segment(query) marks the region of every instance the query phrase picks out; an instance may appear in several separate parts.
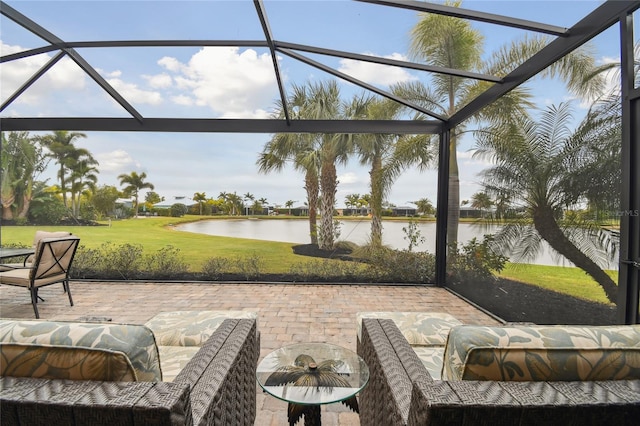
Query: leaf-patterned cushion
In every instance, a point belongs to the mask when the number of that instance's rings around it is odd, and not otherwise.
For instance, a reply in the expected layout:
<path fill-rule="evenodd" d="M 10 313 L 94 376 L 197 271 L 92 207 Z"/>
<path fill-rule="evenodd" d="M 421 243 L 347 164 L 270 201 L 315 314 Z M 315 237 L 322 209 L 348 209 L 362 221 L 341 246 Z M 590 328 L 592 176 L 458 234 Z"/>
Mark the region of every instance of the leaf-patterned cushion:
<path fill-rule="evenodd" d="M 70 346 L 90 348 L 105 349 L 124 353 L 129 359 L 135 371 L 138 381 L 162 381 L 162 375 L 158 351 L 154 336 L 150 329 L 141 325 L 135 325 L 104 323 L 86 323 L 38 320 L 0 320 L 0 342 L 7 343 L 29 343 L 41 345 Z"/>
<path fill-rule="evenodd" d="M 461 322 L 454 317 L 446 313 L 424 312 L 359 312 L 357 315 L 358 333 L 358 337 L 361 338 L 362 324 L 362 318 L 375 318 L 392 319 L 411 346 L 444 346 L 451 327 L 462 324 Z"/>
<path fill-rule="evenodd" d="M 168 382 L 173 382 L 176 377 L 184 368 L 198 351 L 200 350 L 200 346 L 158 346 L 163 374 L 163 381 Z"/>
<path fill-rule="evenodd" d="M 156 315 L 145 324 L 154 333 L 158 346 L 200 346 L 207 341 L 224 320 L 229 319 L 256 319 L 258 315 L 254 312 L 246 311 L 175 311 L 171 312 L 163 312 Z"/>
<path fill-rule="evenodd" d="M 441 380 L 441 372 L 443 361 L 444 347 L 436 346 L 412 346 L 412 348 L 416 353 L 418 357 L 427 370 L 430 376 L 435 380 Z"/>
<path fill-rule="evenodd" d="M 498 327 L 463 325 L 451 329 L 445 350 L 442 377 L 447 380 L 508 380 L 519 381 L 542 380 L 574 381 L 640 379 L 640 325 L 620 326 L 512 326 Z"/>
<path fill-rule="evenodd" d="M 14 343 L 0 343 L 0 376 L 77 380 L 112 381 L 136 381 L 136 374 L 128 358 L 125 353 L 103 349 L 77 347 Z"/>

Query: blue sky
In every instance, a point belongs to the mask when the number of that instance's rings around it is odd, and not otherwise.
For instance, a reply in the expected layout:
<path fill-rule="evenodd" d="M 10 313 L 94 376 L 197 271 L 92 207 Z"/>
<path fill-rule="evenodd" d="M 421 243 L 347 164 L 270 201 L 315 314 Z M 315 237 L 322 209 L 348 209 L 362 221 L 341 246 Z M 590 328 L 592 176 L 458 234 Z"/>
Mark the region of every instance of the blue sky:
<path fill-rule="evenodd" d="M 236 118 L 265 118 L 271 112 L 278 95 L 271 59 L 264 48 L 111 48 L 107 49 L 78 49 L 79 53 L 145 117 Z M 258 175 L 255 160 L 270 135 L 241 134 L 131 133 L 90 132 L 77 145 L 89 149 L 100 163 L 99 184 L 117 185 L 119 173 L 146 172 L 156 191 L 170 201 L 175 196 L 192 196 L 194 192 L 205 192 L 211 198 L 222 192 L 252 193 L 257 198 L 266 198 L 272 205 L 294 200 L 301 205 L 305 199 L 302 176 L 290 168 L 278 174 Z M 264 37 L 251 0 L 226 1 L 7 1 L 10 5 L 65 41 L 148 39 L 233 39 L 260 40 Z M 403 59 L 408 59 L 409 32 L 418 19 L 416 12 L 341 0 L 303 1 L 264 1 L 275 40 Z M 1 116 L 95 116 L 128 117 L 128 113 L 121 108 L 70 60 L 63 59 L 3 112 Z M 463 7 L 569 27 L 602 2 L 597 1 L 465 1 Z M 383 89 L 393 82 L 426 79 L 423 73 L 317 56 L 308 56 Z M 436 201 L 436 171 L 420 173 L 411 169 L 398 179 L 388 199 L 397 206 L 425 197 Z M 44 54 L 0 66 L 2 102 L 54 55 Z M 461 199 L 466 199 L 479 190 L 477 173 L 487 165 L 471 156 L 472 140 L 467 140 L 458 147 L 461 176 Z M 47 44 L 2 16 L 0 23 L 2 55 Z M 346 194 L 368 192 L 368 173 L 355 160 L 339 170 L 338 207 L 343 205 Z M 282 55 L 278 61 L 287 87 L 331 79 L 329 75 Z M 529 83 L 536 104 L 542 107 L 571 99 L 560 82 L 537 79 Z M 480 23 L 474 25 L 485 35 L 486 56 L 503 44 L 524 35 L 522 31 Z M 599 62 L 612 61 L 619 57 L 618 33 L 614 27 L 593 40 L 594 53 Z M 346 98 L 361 91 L 346 81 L 339 86 Z M 54 179 L 56 167 L 53 162 L 42 177 Z M 583 111 L 580 100 L 573 101 L 577 117 Z"/>

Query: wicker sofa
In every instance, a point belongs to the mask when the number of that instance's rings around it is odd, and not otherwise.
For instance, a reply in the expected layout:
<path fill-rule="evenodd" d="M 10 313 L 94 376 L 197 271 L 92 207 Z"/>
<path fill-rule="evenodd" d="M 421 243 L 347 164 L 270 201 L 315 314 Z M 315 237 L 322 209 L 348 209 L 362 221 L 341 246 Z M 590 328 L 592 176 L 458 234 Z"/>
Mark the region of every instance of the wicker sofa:
<path fill-rule="evenodd" d="M 424 330 L 436 331 L 433 335 L 413 346 L 408 342 L 415 337 L 406 316 L 400 321 L 369 313 L 359 316 L 358 352 L 368 364 L 371 376 L 369 383 L 360 394 L 360 420 L 362 425 L 471 425 L 552 424 L 575 425 L 634 424 L 640 416 L 640 326 L 626 326 L 613 332 L 623 336 L 624 342 L 613 343 L 604 338 L 602 348 L 616 349 L 610 353 L 598 352 L 599 348 L 587 348 L 599 359 L 608 359 L 610 371 L 587 372 L 585 379 L 572 380 L 571 375 L 580 374 L 575 362 L 552 366 L 551 371 L 537 370 L 529 358 L 522 368 L 512 362 L 510 348 L 515 348 L 516 360 L 524 340 L 525 352 L 537 345 L 542 346 L 531 351 L 535 357 L 542 354 L 544 359 L 567 359 L 565 354 L 546 352 L 552 346 L 563 346 L 552 338 L 543 342 L 522 337 L 522 332 L 531 333 L 535 326 L 474 327 L 447 323 L 450 318 L 438 318 L 434 321 L 422 319 L 416 323 Z M 608 336 L 609 330 L 591 327 L 563 326 L 551 330 L 574 336 L 593 335 Z M 444 380 L 434 379 L 430 373 L 439 359 Z M 482 343 L 477 340 L 482 333 L 500 337 L 491 343 Z M 426 352 L 434 350 L 428 357 L 416 350 L 419 345 Z M 615 380 L 604 380 L 603 375 L 613 374 Z M 486 372 L 493 363 L 494 372 Z M 452 326 L 447 336 L 447 326 Z"/>
<path fill-rule="evenodd" d="M 206 312 L 184 311 L 159 314 L 143 326 L 106 323 L 0 320 L 0 343 L 2 347 L 2 376 L 0 380 L 0 407 L 3 425 L 45 424 L 68 425 L 230 425 L 254 425 L 256 413 L 256 397 L 255 374 L 259 351 L 259 335 L 255 313 L 239 312 Z"/>

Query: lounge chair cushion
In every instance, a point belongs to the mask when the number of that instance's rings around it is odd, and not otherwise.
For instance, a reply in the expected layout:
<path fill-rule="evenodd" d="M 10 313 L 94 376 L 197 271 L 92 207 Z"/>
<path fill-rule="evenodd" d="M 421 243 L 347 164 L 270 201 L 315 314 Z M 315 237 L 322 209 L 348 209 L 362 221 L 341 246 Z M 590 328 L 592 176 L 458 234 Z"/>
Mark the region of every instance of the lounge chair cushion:
<path fill-rule="evenodd" d="M 442 378 L 448 380 L 483 380 L 536 381 L 540 380 L 575 381 L 640 379 L 640 326 L 511 326 L 499 327 L 465 325 L 452 328 L 445 348 Z"/>
<path fill-rule="evenodd" d="M 436 380 L 441 380 L 441 373 L 445 348 L 442 346 L 412 346 L 412 348 L 433 379 Z"/>
<path fill-rule="evenodd" d="M 406 312 L 361 312 L 357 314 L 358 334 L 358 338 L 361 338 L 362 318 L 373 318 L 392 319 L 411 346 L 444 346 L 451 327 L 463 324 L 454 317 L 446 313 Z"/>
<path fill-rule="evenodd" d="M 0 320 L 0 343 L 14 343 L 76 347 L 93 348 L 122 352 L 128 357 L 135 371 L 137 379 L 141 381 L 162 381 L 162 376 L 159 355 L 154 336 L 150 329 L 141 325 L 66 322 L 62 321 L 28 320 Z"/>
<path fill-rule="evenodd" d="M 198 347 L 208 340 L 215 331 L 222 323 L 225 319 L 256 319 L 258 315 L 254 312 L 244 311 L 175 311 L 173 312 L 164 312 L 156 315 L 145 324 L 154 334 L 157 342 L 159 346 L 194 346 Z"/>
<path fill-rule="evenodd" d="M 159 351 L 163 376 L 163 381 L 168 382 L 173 382 L 176 377 L 184 368 L 195 354 L 200 350 L 200 346 L 158 346 Z"/>
<path fill-rule="evenodd" d="M 105 349 L 63 346 L 16 343 L 0 343 L 0 376 L 56 379 L 106 381 L 136 381 L 137 377 L 129 359 L 124 353 Z"/>

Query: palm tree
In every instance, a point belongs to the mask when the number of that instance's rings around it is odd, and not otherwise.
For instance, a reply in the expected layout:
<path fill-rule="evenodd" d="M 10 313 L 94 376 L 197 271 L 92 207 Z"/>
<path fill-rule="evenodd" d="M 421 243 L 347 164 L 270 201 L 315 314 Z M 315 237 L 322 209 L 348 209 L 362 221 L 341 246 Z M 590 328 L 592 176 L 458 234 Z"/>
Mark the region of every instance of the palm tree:
<path fill-rule="evenodd" d="M 471 207 L 480 210 L 482 218 L 484 216 L 484 211 L 490 209 L 493 204 L 491 198 L 487 193 L 483 192 L 477 192 L 472 195 L 471 200 Z"/>
<path fill-rule="evenodd" d="M 506 254 L 514 255 L 520 259 L 530 259 L 539 251 L 541 239 L 547 241 L 551 247 L 589 275 L 601 286 L 610 300 L 616 303 L 617 285 L 591 257 L 604 253 L 602 228 L 593 223 L 562 222 L 562 213 L 566 206 L 575 205 L 588 196 L 589 186 L 583 183 L 576 172 L 591 164 L 599 163 L 599 157 L 592 154 L 584 156 L 589 147 L 618 147 L 618 159 L 619 153 L 620 128 L 616 123 L 618 115 L 598 109 L 592 110 L 573 133 L 570 129 L 571 116 L 568 104 L 562 104 L 557 107 L 553 106 L 545 111 L 537 123 L 525 116 L 517 123 L 494 127 L 480 136 L 478 155 L 489 155 L 496 164 L 484 172 L 484 186 L 487 193 L 505 196 L 514 203 L 519 203 L 526 213 L 526 218 L 507 222 L 495 236 L 496 246 Z M 590 182 L 599 185 L 595 180 Z"/>
<path fill-rule="evenodd" d="M 436 211 L 432 203 L 429 199 L 425 197 L 411 203 L 416 205 L 418 214 L 419 213 L 426 214 L 432 214 Z"/>
<path fill-rule="evenodd" d="M 243 206 L 243 201 L 242 197 L 238 195 L 235 191 L 234 193 L 227 193 L 226 196 L 226 200 L 228 204 L 230 207 L 231 215 L 240 215 L 241 210 Z"/>
<path fill-rule="evenodd" d="M 382 204 L 389 192 L 395 179 L 409 166 L 415 164 L 421 169 L 425 169 L 433 160 L 433 155 L 429 144 L 425 144 L 423 137 L 403 136 L 388 134 L 370 134 L 362 135 L 354 141 L 361 165 L 370 165 L 370 197 L 369 204 L 372 216 L 370 241 L 373 246 L 382 246 Z M 364 101 L 365 114 L 368 119 L 377 120 L 395 120 L 401 112 L 401 107 L 398 103 L 388 100 L 375 100 L 370 98 Z"/>
<path fill-rule="evenodd" d="M 255 196 L 252 194 L 248 192 L 244 194 L 243 198 L 244 202 L 252 202 L 255 200 Z M 247 215 L 249 214 L 249 210 L 251 203 L 247 203 L 249 204 L 245 207 L 245 214 Z"/>
<path fill-rule="evenodd" d="M 199 206 L 200 215 L 202 215 L 203 209 L 203 203 L 207 201 L 206 193 L 204 192 L 195 192 L 193 196 L 193 201 L 194 201 L 198 202 Z"/>
<path fill-rule="evenodd" d="M 144 171 L 140 175 L 136 172 L 132 172 L 129 174 L 122 174 L 117 177 L 120 181 L 120 185 L 126 185 L 123 190 L 127 195 L 134 197 L 135 203 L 134 211 L 136 218 L 138 215 L 138 203 L 139 191 L 143 189 L 149 189 L 154 190 L 154 184 L 144 181 L 148 177 Z"/>
<path fill-rule="evenodd" d="M 73 143 L 80 138 L 86 138 L 85 133 L 64 131 L 54 131 L 53 134 L 45 135 L 39 138 L 40 142 L 50 151 L 50 156 L 59 164 L 60 168 L 58 174 L 64 205 L 68 208 L 67 197 L 66 177 L 70 159 L 78 159 L 83 156 L 89 159 L 93 159 L 88 150 L 76 147 Z"/>
<path fill-rule="evenodd" d="M 292 200 L 287 200 L 289 201 L 285 202 L 285 207 L 288 208 L 288 214 L 290 217 L 291 213 L 291 209 L 296 201 Z"/>
<path fill-rule="evenodd" d="M 347 194 L 345 197 L 345 205 L 349 208 L 353 209 L 354 208 L 358 205 L 360 198 L 360 194 L 356 193 L 352 193 L 354 194 Z"/>
<path fill-rule="evenodd" d="M 71 173 L 69 177 L 71 198 L 72 206 L 72 210 L 74 217 L 78 217 L 80 208 L 80 195 L 88 188 L 91 192 L 95 190 L 98 179 L 97 175 L 99 172 L 95 166 L 99 163 L 91 158 L 84 158 L 73 162 L 73 165 L 70 165 Z"/>
<path fill-rule="evenodd" d="M 276 134 L 265 146 L 259 156 L 257 163 L 260 173 L 268 173 L 272 171 L 282 171 L 289 161 L 295 169 L 304 173 L 304 186 L 307 196 L 307 203 L 309 207 L 309 232 L 311 244 L 318 245 L 317 230 L 317 207 L 319 195 L 318 162 L 315 157 L 314 142 L 316 135 L 300 134 Z M 292 93 L 286 101 L 292 111 L 292 118 L 296 119 L 305 118 L 307 100 L 308 96 L 306 87 L 293 85 Z M 285 117 L 284 107 L 279 100 L 274 116 L 281 119 Z"/>
<path fill-rule="evenodd" d="M 497 76 L 504 76 L 518 64 L 523 62 L 547 44 L 549 40 L 545 37 L 525 38 L 501 48 L 487 59 L 483 60 L 483 37 L 479 31 L 473 28 L 469 21 L 449 16 L 421 13 L 421 19 L 412 30 L 411 53 L 417 59 L 431 65 L 461 70 L 480 72 Z M 396 92 L 417 104 L 446 116 L 450 116 L 494 83 L 475 81 L 443 74 L 434 74 L 430 86 L 426 87 L 419 83 L 411 83 L 397 87 Z M 544 71 L 541 75 L 549 77 L 558 76 L 567 82 L 568 88 L 579 94 L 596 94 L 602 86 L 602 78 L 590 78 L 596 68 L 594 59 L 586 46 L 569 54 Z M 472 120 L 481 123 L 493 123 L 524 115 L 533 106 L 530 102 L 530 94 L 525 86 L 520 86 L 480 111 Z M 460 187 L 457 154 L 458 139 L 468 124 L 462 124 L 452 131 L 450 137 L 449 187 L 447 239 L 449 243 L 456 243 L 460 212 Z M 455 7 L 461 6 L 461 0 L 445 3 Z"/>

